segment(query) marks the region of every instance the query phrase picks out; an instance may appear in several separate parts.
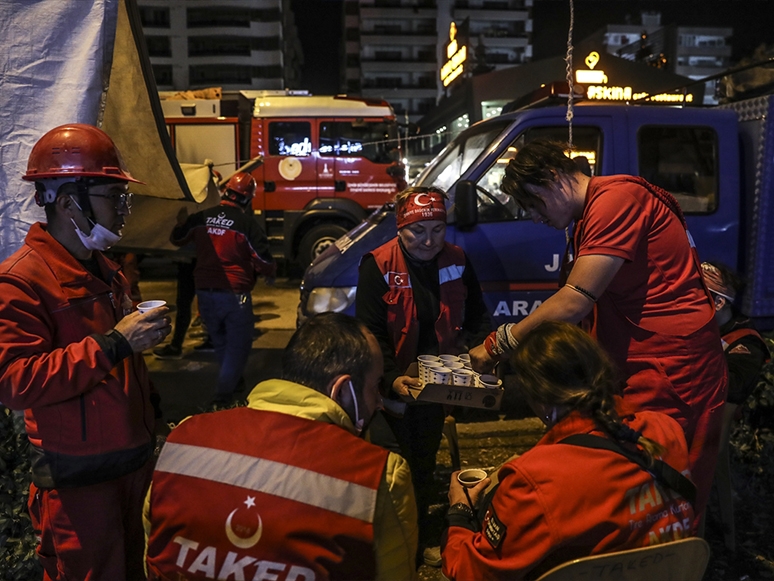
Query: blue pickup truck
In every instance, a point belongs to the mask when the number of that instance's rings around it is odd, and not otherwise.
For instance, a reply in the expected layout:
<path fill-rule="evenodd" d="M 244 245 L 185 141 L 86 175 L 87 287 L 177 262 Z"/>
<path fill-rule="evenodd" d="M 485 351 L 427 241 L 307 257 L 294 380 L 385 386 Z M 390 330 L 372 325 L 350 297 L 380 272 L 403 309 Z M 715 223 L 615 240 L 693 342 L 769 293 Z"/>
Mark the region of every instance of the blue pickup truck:
<path fill-rule="evenodd" d="M 574 155 L 586 157 L 592 175 L 637 174 L 671 192 L 680 203 L 702 260 L 718 260 L 744 273 L 749 280 L 742 306 L 765 330 L 774 327 L 774 263 L 767 254 L 774 246 L 774 126 L 768 121 L 774 118 L 774 96 L 765 96 L 721 107 L 667 107 L 651 105 L 575 105 L 573 133 Z M 506 164 L 524 144 L 539 137 L 567 141 L 568 131 L 564 107 L 545 107 L 506 114 L 479 122 L 458 135 L 419 175 L 413 185 L 441 187 L 450 193 L 447 240 L 465 249 L 475 267 L 495 324 L 521 320 L 557 289 L 558 272 L 566 244 L 565 233 L 530 221 L 499 188 Z M 298 315 L 300 321 L 313 314 L 331 310 L 353 314 L 360 257 L 396 235 L 394 211 L 388 203 L 336 242 L 307 267 L 302 283 Z"/>

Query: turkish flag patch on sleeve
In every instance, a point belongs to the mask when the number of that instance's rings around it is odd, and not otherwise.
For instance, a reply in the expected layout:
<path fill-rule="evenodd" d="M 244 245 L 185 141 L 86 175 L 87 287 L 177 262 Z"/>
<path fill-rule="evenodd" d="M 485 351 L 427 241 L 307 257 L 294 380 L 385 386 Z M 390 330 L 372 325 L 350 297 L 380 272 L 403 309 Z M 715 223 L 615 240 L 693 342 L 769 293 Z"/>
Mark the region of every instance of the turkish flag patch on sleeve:
<path fill-rule="evenodd" d="M 487 540 L 494 549 L 498 549 L 502 543 L 507 532 L 507 528 L 501 520 L 497 516 L 493 506 L 490 506 L 487 512 L 482 525 L 482 532 Z"/>

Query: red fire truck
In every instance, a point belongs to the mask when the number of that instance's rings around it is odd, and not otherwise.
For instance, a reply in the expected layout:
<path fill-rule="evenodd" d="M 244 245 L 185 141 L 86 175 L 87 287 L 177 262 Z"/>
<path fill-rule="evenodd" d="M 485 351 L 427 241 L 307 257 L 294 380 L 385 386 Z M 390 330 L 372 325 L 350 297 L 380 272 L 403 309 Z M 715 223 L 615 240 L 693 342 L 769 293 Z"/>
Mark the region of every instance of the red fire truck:
<path fill-rule="evenodd" d="M 265 228 L 276 254 L 305 265 L 365 217 L 371 209 L 379 207 L 406 185 L 394 110 L 385 101 L 337 96 L 317 96 L 291 91 L 242 91 L 230 97 L 226 94 L 220 99 L 169 100 L 162 98 L 165 119 L 179 162 L 202 163 L 204 159 L 211 159 L 220 173 L 226 176 L 251 159 L 263 158 L 251 171 L 259 185 L 252 207 Z"/>

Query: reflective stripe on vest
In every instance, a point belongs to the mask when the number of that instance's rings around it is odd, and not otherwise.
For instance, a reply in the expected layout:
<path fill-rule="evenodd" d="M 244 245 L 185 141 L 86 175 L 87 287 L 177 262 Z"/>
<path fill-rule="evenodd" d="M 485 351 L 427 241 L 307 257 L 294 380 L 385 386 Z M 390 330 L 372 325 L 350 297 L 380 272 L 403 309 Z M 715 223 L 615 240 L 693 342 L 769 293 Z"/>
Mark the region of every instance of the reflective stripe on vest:
<path fill-rule="evenodd" d="M 305 469 L 273 461 L 221 450 L 179 443 L 167 442 L 156 466 L 157 471 L 193 477 L 253 490 L 317 507 L 372 524 L 375 511 L 377 491 L 360 485 Z"/>

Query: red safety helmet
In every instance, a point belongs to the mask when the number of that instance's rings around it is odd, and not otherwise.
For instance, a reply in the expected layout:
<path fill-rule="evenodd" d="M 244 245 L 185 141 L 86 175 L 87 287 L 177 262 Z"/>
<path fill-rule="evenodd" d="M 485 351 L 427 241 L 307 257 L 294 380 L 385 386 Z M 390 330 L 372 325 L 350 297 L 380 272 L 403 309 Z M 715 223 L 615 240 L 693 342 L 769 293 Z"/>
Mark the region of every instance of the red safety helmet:
<path fill-rule="evenodd" d="M 31 151 L 24 180 L 35 181 L 46 179 L 77 178 L 82 177 L 105 178 L 128 182 L 143 183 L 133 178 L 126 169 L 115 145 L 111 138 L 99 128 L 86 124 L 73 123 L 60 126 L 49 131 L 40 138 Z"/>
<path fill-rule="evenodd" d="M 245 205 L 250 202 L 254 196 L 257 186 L 255 179 L 250 174 L 243 172 L 238 172 L 229 179 L 225 186 L 225 191 L 223 197 L 229 200 L 237 203 L 241 205 Z"/>

